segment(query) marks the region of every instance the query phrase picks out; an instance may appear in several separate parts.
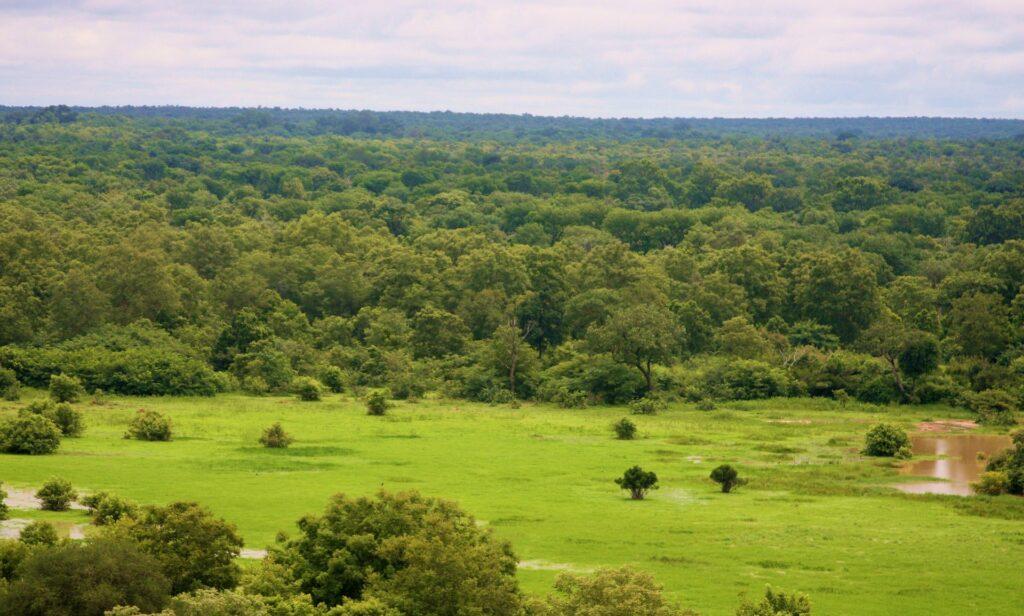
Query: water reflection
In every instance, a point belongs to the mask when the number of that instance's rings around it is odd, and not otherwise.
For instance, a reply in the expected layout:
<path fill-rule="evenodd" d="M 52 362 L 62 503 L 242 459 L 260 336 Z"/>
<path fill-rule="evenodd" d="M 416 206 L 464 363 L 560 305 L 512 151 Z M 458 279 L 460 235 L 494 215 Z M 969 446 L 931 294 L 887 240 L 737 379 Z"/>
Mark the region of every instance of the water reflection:
<path fill-rule="evenodd" d="M 909 493 L 929 493 L 959 495 L 972 495 L 970 483 L 977 480 L 983 471 L 988 458 L 1011 445 L 1010 437 L 999 435 L 973 435 L 925 436 L 911 436 L 913 456 L 937 456 L 937 459 L 913 460 L 901 469 L 901 474 L 925 477 L 931 477 L 945 481 L 903 483 L 896 486 L 900 490 Z M 984 454 L 984 458 L 979 460 L 979 453 Z"/>

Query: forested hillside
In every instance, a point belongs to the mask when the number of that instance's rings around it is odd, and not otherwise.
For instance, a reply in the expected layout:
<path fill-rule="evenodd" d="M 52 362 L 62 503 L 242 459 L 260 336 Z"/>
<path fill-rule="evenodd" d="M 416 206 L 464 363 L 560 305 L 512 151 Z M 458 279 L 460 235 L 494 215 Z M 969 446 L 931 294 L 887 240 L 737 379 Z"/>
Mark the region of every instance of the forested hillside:
<path fill-rule="evenodd" d="M 134 394 L 211 394 L 218 390 L 287 391 L 306 376 L 331 389 L 385 387 L 396 397 L 416 397 L 430 390 L 485 402 L 532 398 L 572 405 L 624 402 L 650 392 L 696 400 L 812 395 L 880 403 L 946 401 L 973 406 L 998 418 L 1018 405 L 1024 362 L 1024 141 L 1019 123 L 960 120 L 752 121 L 615 121 L 446 114 L 389 114 L 246 110 L 6 108 L 0 117 L 0 363 L 26 385 L 43 386 L 54 372 L 77 376 L 91 389 Z"/>

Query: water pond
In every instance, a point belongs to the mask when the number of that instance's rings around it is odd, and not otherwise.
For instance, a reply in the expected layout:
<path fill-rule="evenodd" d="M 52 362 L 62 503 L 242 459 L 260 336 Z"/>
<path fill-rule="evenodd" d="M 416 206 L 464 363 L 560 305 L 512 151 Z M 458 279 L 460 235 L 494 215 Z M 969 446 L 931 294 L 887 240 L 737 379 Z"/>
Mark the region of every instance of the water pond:
<path fill-rule="evenodd" d="M 900 470 L 903 475 L 932 478 L 939 481 L 919 481 L 899 484 L 894 486 L 904 492 L 918 494 L 928 493 L 958 495 L 969 495 L 973 493 L 970 485 L 984 470 L 988 458 L 1011 445 L 1009 437 L 1001 435 L 917 435 L 911 437 L 913 459 Z M 917 459 L 921 457 L 930 459 Z"/>

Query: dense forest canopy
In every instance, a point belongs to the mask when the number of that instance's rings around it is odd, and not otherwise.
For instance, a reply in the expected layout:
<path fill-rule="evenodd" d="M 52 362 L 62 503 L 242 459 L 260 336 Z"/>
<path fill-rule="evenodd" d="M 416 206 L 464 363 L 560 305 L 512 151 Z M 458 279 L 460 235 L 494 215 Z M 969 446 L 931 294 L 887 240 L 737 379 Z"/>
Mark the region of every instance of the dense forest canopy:
<path fill-rule="evenodd" d="M 141 394 L 208 393 L 231 387 L 256 392 L 288 390 L 296 376 L 311 376 L 332 387 L 387 387 L 398 398 L 439 390 L 455 396 L 492 401 L 531 397 L 571 404 L 626 401 L 653 390 L 693 398 L 752 398 L 785 395 L 853 396 L 868 402 L 966 400 L 974 392 L 1001 392 L 1016 401 L 1024 368 L 1024 122 L 962 119 L 615 120 L 437 113 L 338 112 L 266 109 L 82 108 L 0 108 L 0 362 L 24 383 L 41 386 L 57 371 L 77 375 L 90 388 Z"/>

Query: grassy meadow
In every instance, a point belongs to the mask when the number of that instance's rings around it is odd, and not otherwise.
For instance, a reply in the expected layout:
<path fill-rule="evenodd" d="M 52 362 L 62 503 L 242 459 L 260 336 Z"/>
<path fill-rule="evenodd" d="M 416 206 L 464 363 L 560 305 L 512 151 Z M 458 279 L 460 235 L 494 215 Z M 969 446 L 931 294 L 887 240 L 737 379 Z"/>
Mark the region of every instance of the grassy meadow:
<path fill-rule="evenodd" d="M 400 403 L 384 417 L 367 417 L 360 401 L 333 395 L 320 402 L 301 402 L 293 398 L 222 395 L 211 398 L 110 398 L 78 405 L 86 414 L 87 430 L 82 438 L 64 440 L 56 456 L 0 456 L 0 480 L 8 487 L 33 488 L 55 474 L 70 479 L 81 491 L 110 490 L 146 504 L 195 499 L 237 525 L 249 548 L 263 548 L 305 513 L 320 512 L 331 494 L 413 489 L 454 500 L 513 544 L 522 564 L 520 579 L 528 592 L 546 592 L 557 573 L 628 564 L 651 571 L 674 599 L 705 614 L 731 614 L 741 595 L 758 596 L 766 584 L 809 593 L 818 614 L 1015 614 L 1024 602 L 1021 567 L 1024 532 L 1021 500 L 1007 497 L 970 504 L 957 497 L 903 495 L 890 487 L 899 478 L 891 461 L 864 459 L 857 453 L 868 425 L 882 419 L 912 426 L 921 420 L 963 417 L 963 412 L 943 407 L 880 408 L 820 400 L 782 400 L 725 404 L 712 412 L 677 403 L 658 416 L 637 416 L 638 440 L 614 441 L 610 425 L 629 411 L 605 406 L 574 411 L 526 403 L 519 409 L 440 400 Z M 138 442 L 121 438 L 130 417 L 139 408 L 155 409 L 174 420 L 173 442 Z M 612 481 L 634 463 L 657 473 L 662 486 L 644 501 L 631 501 Z M 737 466 L 750 483 L 727 496 L 706 478 L 712 468 L 726 461 Z M 261 430 L 278 420 L 297 440 L 288 450 L 268 450 L 257 445 Z M 85 514 L 12 511 L 12 516 L 85 521 Z M 11 413 L 23 403 L 3 403 L 1 413 Z"/>

